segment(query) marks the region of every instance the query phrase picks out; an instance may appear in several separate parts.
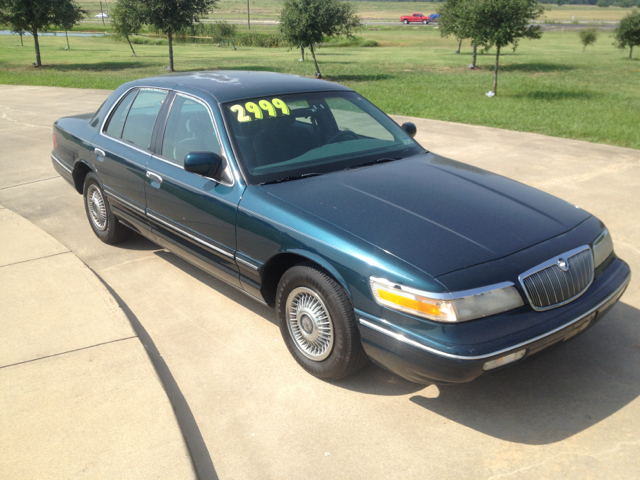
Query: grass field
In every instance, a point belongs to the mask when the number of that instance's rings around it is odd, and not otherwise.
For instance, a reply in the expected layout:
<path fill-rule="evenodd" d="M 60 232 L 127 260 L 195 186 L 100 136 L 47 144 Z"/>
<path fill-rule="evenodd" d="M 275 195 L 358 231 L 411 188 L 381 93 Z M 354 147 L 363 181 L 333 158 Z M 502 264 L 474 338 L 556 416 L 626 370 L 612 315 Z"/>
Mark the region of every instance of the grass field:
<path fill-rule="evenodd" d="M 484 95 L 491 89 L 494 58 L 491 53 L 479 56 L 479 70 L 467 69 L 471 59 L 469 45 L 463 45 L 463 54 L 455 55 L 456 40 L 440 38 L 438 30 L 430 27 L 381 26 L 364 30 L 360 35 L 365 39 L 375 39 L 381 46 L 370 48 L 346 47 L 323 47 L 317 52 L 322 71 L 327 79 L 347 85 L 370 99 L 388 113 L 407 115 L 540 133 L 640 149 L 640 59 L 627 60 L 627 53 L 613 47 L 610 33 L 602 32 L 595 46 L 581 54 L 582 47 L 576 32 L 546 32 L 540 41 L 524 41 L 515 53 L 509 50 L 502 55 L 498 97 L 489 99 Z M 112 37 L 71 38 L 71 50 L 65 51 L 64 36 L 40 38 L 44 68 L 36 69 L 30 65 L 35 60 L 32 39 L 25 36 L 25 47 L 20 47 L 19 37 L 0 37 L 0 83 L 113 89 L 125 81 L 164 73 L 169 58 L 166 45 L 136 45 L 138 57 L 133 58 L 127 44 Z M 198 44 L 177 44 L 175 48 L 176 70 L 233 69 L 268 70 L 313 76 L 313 61 L 298 62 L 299 52 L 283 48 L 274 49 L 241 47 L 236 51 L 229 48 Z"/>
<path fill-rule="evenodd" d="M 611 7 L 603 8 L 587 5 L 564 5 L 560 7 L 556 5 L 544 5 L 547 10 L 541 20 L 556 22 L 569 22 L 573 21 L 586 22 L 617 22 L 632 9 L 629 8 Z M 354 2 L 363 21 L 399 21 L 399 17 L 414 12 L 420 12 L 426 14 L 435 13 L 438 4 L 433 2 Z M 212 12 L 207 18 L 213 20 L 242 20 L 246 19 L 247 0 L 219 0 L 217 9 Z M 277 20 L 284 0 L 250 0 L 251 18 L 255 20 Z M 94 17 L 100 12 L 100 0 L 79 0 L 80 4 L 90 12 L 91 23 L 103 23 Z M 103 1 L 103 12 L 107 13 L 107 7 L 111 8 L 116 4 L 115 0 Z"/>

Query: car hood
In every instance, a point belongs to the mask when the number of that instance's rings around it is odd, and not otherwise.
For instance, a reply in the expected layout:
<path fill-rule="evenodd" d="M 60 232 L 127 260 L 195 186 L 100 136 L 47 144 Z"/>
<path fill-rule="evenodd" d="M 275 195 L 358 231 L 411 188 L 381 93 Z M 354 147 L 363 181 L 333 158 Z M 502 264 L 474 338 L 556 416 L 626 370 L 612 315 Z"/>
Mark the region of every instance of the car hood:
<path fill-rule="evenodd" d="M 571 230 L 590 216 L 588 213 L 558 198 L 504 177 L 429 153 L 406 159 L 261 187 L 270 194 L 328 222 L 409 263 L 434 277 L 504 257 Z"/>

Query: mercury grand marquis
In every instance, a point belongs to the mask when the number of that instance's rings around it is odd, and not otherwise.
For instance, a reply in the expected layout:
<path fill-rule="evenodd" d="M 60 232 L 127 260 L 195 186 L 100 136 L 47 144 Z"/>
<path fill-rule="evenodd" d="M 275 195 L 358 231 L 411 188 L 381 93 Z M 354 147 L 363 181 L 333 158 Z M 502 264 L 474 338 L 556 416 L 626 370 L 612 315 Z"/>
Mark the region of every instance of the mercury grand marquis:
<path fill-rule="evenodd" d="M 415 141 L 416 126 L 410 122 L 400 126 L 359 94 L 341 85 L 315 79 L 265 72 L 218 71 L 168 75 L 129 82 L 116 89 L 95 113 L 62 118 L 54 123 L 52 160 L 55 168 L 83 197 L 89 224 L 99 239 L 110 244 L 124 240 L 132 229 L 262 303 L 275 308 L 284 342 L 297 362 L 309 373 L 325 380 L 336 380 L 354 373 L 370 360 L 418 384 L 467 382 L 490 370 L 520 362 L 554 344 L 566 342 L 597 323 L 622 295 L 630 280 L 630 267 L 615 255 L 610 233 L 601 221 L 577 206 L 512 180 L 432 153 Z"/>

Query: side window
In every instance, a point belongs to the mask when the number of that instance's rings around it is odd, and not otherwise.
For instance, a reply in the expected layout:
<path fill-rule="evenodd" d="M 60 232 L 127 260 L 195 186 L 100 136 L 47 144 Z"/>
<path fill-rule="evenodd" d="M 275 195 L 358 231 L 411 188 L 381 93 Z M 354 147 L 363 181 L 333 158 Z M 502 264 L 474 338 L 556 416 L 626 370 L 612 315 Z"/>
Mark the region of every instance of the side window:
<path fill-rule="evenodd" d="M 337 124 L 339 129 L 342 131 L 350 130 L 357 134 L 365 137 L 383 140 L 394 141 L 393 135 L 369 115 L 353 103 L 342 97 L 333 97 L 326 100 Z M 350 126 L 347 129 L 346 125 Z"/>
<path fill-rule="evenodd" d="M 221 149 L 208 109 L 201 103 L 191 98 L 177 94 L 167 120 L 162 146 L 162 155 L 167 158 L 173 160 L 179 165 L 183 165 L 185 156 L 192 152 L 211 152 L 220 154 Z"/>
<path fill-rule="evenodd" d="M 113 113 L 109 121 L 105 132 L 116 138 L 121 138 L 123 127 L 130 107 L 138 92 L 138 90 L 134 89 L 127 94 Z"/>
<path fill-rule="evenodd" d="M 145 149 L 149 149 L 151 138 L 157 115 L 167 94 L 167 91 L 147 89 L 141 89 L 132 104 L 126 119 L 121 138 Z"/>

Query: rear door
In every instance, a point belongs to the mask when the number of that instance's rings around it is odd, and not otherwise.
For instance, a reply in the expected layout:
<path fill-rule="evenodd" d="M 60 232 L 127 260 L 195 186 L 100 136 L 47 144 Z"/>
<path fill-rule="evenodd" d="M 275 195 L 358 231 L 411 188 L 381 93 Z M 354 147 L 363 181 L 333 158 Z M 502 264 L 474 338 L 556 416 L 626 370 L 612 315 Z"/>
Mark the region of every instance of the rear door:
<path fill-rule="evenodd" d="M 212 152 L 225 156 L 210 104 L 196 95 L 177 92 L 173 99 L 164 125 L 158 127 L 155 154 L 149 160 L 146 171 L 146 189 L 147 215 L 158 243 L 229 283 L 240 287 L 238 267 L 235 262 L 236 240 L 235 226 L 237 209 L 244 187 L 234 180 L 228 165 L 226 179 L 220 182 L 204 176 L 185 171 L 183 167 L 185 156 L 191 152 Z"/>
<path fill-rule="evenodd" d="M 145 180 L 146 166 L 151 156 L 152 135 L 159 112 L 167 97 L 167 90 L 155 88 L 133 88 L 123 96 L 109 114 L 98 135 L 94 138 L 97 171 L 110 204 L 119 215 L 125 214 L 127 220 L 133 221 L 139 226 L 146 223 L 145 210 L 146 206 L 145 193 Z"/>

